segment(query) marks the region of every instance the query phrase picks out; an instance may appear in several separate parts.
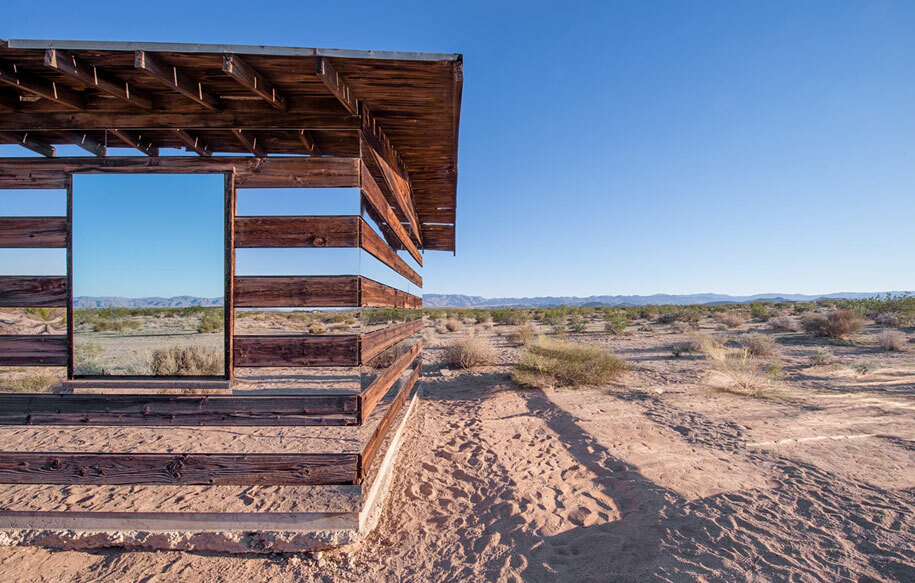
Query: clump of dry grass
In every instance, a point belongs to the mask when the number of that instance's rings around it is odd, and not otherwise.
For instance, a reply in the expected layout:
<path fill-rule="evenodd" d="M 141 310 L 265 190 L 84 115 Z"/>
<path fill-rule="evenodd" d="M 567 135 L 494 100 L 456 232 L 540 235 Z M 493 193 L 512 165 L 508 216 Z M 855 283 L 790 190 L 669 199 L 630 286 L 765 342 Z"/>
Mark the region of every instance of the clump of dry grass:
<path fill-rule="evenodd" d="M 810 357 L 812 367 L 813 366 L 820 366 L 824 365 L 829 364 L 833 361 L 834 357 L 832 353 L 827 350 L 822 348 L 818 348 Z"/>
<path fill-rule="evenodd" d="M 592 346 L 581 346 L 566 342 L 539 338 L 524 354 L 512 374 L 512 379 L 519 385 L 538 388 L 557 387 L 598 386 L 610 383 L 626 370 L 626 363 L 622 358 Z"/>
<path fill-rule="evenodd" d="M 6 391 L 27 393 L 38 392 L 48 392 L 50 388 L 58 384 L 61 379 L 52 375 L 39 373 L 12 377 L 12 378 L 0 380 L 0 387 Z"/>
<path fill-rule="evenodd" d="M 733 311 L 727 311 L 723 312 L 715 313 L 714 320 L 727 328 L 735 328 L 745 323 L 747 319 L 746 315 L 744 313 Z"/>
<path fill-rule="evenodd" d="M 907 346 L 907 337 L 902 333 L 895 330 L 885 330 L 877 335 L 876 339 L 876 343 L 879 349 L 886 351 L 902 352 L 906 350 Z"/>
<path fill-rule="evenodd" d="M 879 314 L 875 318 L 875 323 L 882 326 L 896 327 L 901 324 L 901 320 L 898 314 L 894 312 L 884 312 Z"/>
<path fill-rule="evenodd" d="M 445 323 L 445 328 L 450 332 L 460 331 L 464 324 L 459 320 L 454 318 L 449 318 Z"/>
<path fill-rule="evenodd" d="M 497 356 L 496 352 L 492 345 L 480 338 L 474 337 L 458 340 L 447 347 L 444 356 L 444 362 L 450 366 L 467 369 L 482 366 L 487 366 L 495 363 Z"/>
<path fill-rule="evenodd" d="M 862 324 L 862 318 L 853 310 L 844 309 L 832 312 L 826 316 L 811 314 L 804 317 L 801 323 L 806 332 L 815 336 L 825 337 L 839 339 L 860 331 Z"/>
<path fill-rule="evenodd" d="M 708 375 L 708 384 L 716 390 L 751 396 L 757 396 L 770 387 L 772 382 L 772 375 L 767 374 L 751 356 L 746 349 L 730 350 L 724 347 L 718 347 L 705 352 L 712 367 Z"/>
<path fill-rule="evenodd" d="M 526 346 L 532 343 L 535 338 L 536 332 L 534 327 L 528 323 L 517 328 L 516 331 L 511 333 L 506 336 L 506 339 L 509 343 Z"/>
<path fill-rule="evenodd" d="M 798 324 L 791 318 L 787 316 L 780 316 L 769 319 L 769 327 L 774 330 L 791 331 L 798 331 Z"/>
<path fill-rule="evenodd" d="M 195 346 L 173 346 L 166 348 L 158 348 L 153 351 L 150 360 L 150 368 L 153 375 L 160 376 L 213 376 L 223 374 L 224 370 L 224 353 L 220 350 Z"/>
<path fill-rule="evenodd" d="M 760 333 L 751 333 L 743 336 L 738 340 L 739 344 L 745 349 L 750 356 L 772 356 L 776 351 L 776 346 L 774 341 L 770 337 Z"/>

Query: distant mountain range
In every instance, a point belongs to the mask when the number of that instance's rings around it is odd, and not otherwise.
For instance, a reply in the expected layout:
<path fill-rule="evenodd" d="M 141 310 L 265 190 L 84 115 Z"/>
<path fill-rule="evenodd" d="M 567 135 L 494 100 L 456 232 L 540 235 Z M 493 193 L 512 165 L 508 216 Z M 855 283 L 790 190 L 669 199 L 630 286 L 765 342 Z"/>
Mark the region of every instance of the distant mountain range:
<path fill-rule="evenodd" d="M 667 294 L 658 294 L 645 296 L 635 295 L 608 295 L 581 297 L 573 296 L 555 296 L 512 298 L 488 298 L 456 294 L 424 294 L 423 299 L 424 307 L 492 308 L 513 307 L 531 308 L 565 306 L 595 307 L 600 306 L 631 306 L 671 304 L 676 305 L 744 303 L 763 300 L 776 301 L 801 302 L 812 301 L 823 298 L 840 299 L 851 299 L 868 298 L 887 293 L 860 292 L 840 292 L 831 294 L 813 295 L 778 293 L 767 293 L 748 296 L 734 296 L 722 294 L 706 293 L 677 295 Z M 913 292 L 891 291 L 890 294 L 896 295 Z"/>
<path fill-rule="evenodd" d="M 183 307 L 206 306 L 223 306 L 223 297 L 205 298 L 189 296 L 179 296 L 166 298 L 160 297 L 129 298 L 108 296 L 103 297 L 91 297 L 83 296 L 74 298 L 74 308 L 133 307 Z"/>

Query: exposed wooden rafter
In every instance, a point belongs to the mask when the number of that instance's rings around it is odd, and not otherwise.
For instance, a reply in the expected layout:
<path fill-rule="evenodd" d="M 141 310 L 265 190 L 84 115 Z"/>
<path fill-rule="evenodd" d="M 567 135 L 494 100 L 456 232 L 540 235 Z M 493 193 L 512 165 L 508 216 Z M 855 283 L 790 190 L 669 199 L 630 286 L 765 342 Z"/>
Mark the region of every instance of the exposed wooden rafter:
<path fill-rule="evenodd" d="M 150 141 L 145 139 L 142 134 L 132 131 L 117 129 L 110 129 L 109 132 L 117 138 L 127 145 L 140 151 L 148 156 L 159 157 L 159 148 L 154 145 Z"/>
<path fill-rule="evenodd" d="M 152 108 L 153 104 L 151 99 L 140 92 L 133 90 L 128 82 L 122 82 L 110 77 L 105 73 L 66 52 L 54 49 L 48 49 L 45 54 L 45 65 L 96 90 L 143 109 L 148 110 Z"/>
<path fill-rule="evenodd" d="M 223 57 L 222 71 L 263 99 L 273 107 L 281 111 L 286 110 L 287 106 L 286 98 L 277 91 L 270 82 L 244 62 L 238 55 L 228 54 Z"/>
<path fill-rule="evenodd" d="M 318 57 L 316 60 L 316 74 L 347 110 L 354 115 L 359 115 L 359 102 L 328 59 L 324 57 Z"/>
<path fill-rule="evenodd" d="M 62 138 L 72 144 L 77 146 L 94 155 L 99 157 L 103 157 L 107 156 L 107 148 L 105 144 L 100 143 L 83 133 L 77 132 L 67 132 L 57 132 Z"/>
<path fill-rule="evenodd" d="M 186 145 L 186 149 L 196 152 L 199 156 L 211 156 L 212 152 L 204 142 L 195 136 L 182 129 L 175 129 L 174 131 L 176 136 Z"/>
<path fill-rule="evenodd" d="M 0 132 L 0 140 L 3 140 L 15 143 L 32 151 L 47 157 L 54 157 L 56 154 L 56 149 L 51 145 L 43 141 L 31 137 L 28 133 L 20 134 L 8 132 Z"/>
<path fill-rule="evenodd" d="M 393 206 L 408 223 L 414 240 L 422 244 L 422 238 L 420 224 L 414 208 L 412 191 L 409 182 L 397 173 L 387 162 L 380 152 L 366 140 L 363 131 L 362 154 L 363 160 L 369 168 L 373 175 L 380 178 L 385 187 L 386 196 Z"/>
<path fill-rule="evenodd" d="M 236 137 L 240 143 L 242 143 L 249 152 L 258 157 L 265 157 L 267 153 L 262 144 L 258 142 L 258 138 L 249 131 L 240 129 L 233 129 L 232 132 Z"/>
<path fill-rule="evenodd" d="M 10 90 L 4 89 L 0 89 L 0 108 L 8 110 L 12 110 L 16 111 L 20 109 L 21 101 L 18 94 Z"/>
<path fill-rule="evenodd" d="M 144 71 L 170 88 L 182 94 L 206 108 L 212 111 L 220 111 L 219 101 L 203 89 L 202 83 L 194 80 L 174 66 L 168 65 L 155 55 L 146 51 L 135 51 L 135 68 Z"/>
<path fill-rule="evenodd" d="M 317 145 L 312 135 L 308 130 L 300 129 L 297 133 L 299 139 L 308 154 L 312 156 L 319 156 L 323 154 Z"/>
<path fill-rule="evenodd" d="M 46 80 L 36 76 L 20 72 L 18 67 L 5 62 L 0 62 L 0 83 L 12 86 L 29 93 L 49 100 L 75 110 L 85 110 L 85 99 L 81 94 L 55 82 Z"/>

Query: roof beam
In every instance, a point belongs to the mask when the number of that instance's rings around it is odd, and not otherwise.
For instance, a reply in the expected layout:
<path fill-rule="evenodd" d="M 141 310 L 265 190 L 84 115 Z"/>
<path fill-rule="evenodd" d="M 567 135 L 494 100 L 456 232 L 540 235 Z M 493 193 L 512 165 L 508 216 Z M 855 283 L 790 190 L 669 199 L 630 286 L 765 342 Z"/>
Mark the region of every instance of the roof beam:
<path fill-rule="evenodd" d="M 45 65 L 66 76 L 76 80 L 91 88 L 146 110 L 152 109 L 152 100 L 141 93 L 131 90 L 129 82 L 122 82 L 109 77 L 103 72 L 68 53 L 54 49 L 48 49 L 45 54 Z"/>
<path fill-rule="evenodd" d="M 107 156 L 107 147 L 88 136 L 84 133 L 76 132 L 57 132 L 62 138 L 70 143 L 79 147 L 96 156 L 101 157 Z"/>
<path fill-rule="evenodd" d="M 263 75 L 254 70 L 237 55 L 227 53 L 223 58 L 222 71 L 234 78 L 237 82 L 247 88 L 260 97 L 276 109 L 283 111 L 287 109 L 287 103 L 285 97 L 278 93 L 271 83 L 265 79 Z"/>
<path fill-rule="evenodd" d="M 346 109 L 353 115 L 359 115 L 359 102 L 352 93 L 349 87 L 339 75 L 329 60 L 323 56 L 316 59 L 316 74 L 327 87 L 337 98 Z"/>
<path fill-rule="evenodd" d="M 55 82 L 46 80 L 32 75 L 22 74 L 17 66 L 4 62 L 0 62 L 0 82 L 49 100 L 72 109 L 85 110 L 85 99 L 81 94 Z"/>
<path fill-rule="evenodd" d="M 369 108 L 362 104 L 361 119 L 363 134 L 366 139 L 391 167 L 396 173 L 404 179 L 409 181 L 409 174 L 403 161 L 396 149 L 378 123 Z"/>
<path fill-rule="evenodd" d="M 28 133 L 20 134 L 5 132 L 0 132 L 0 139 L 13 142 L 32 151 L 47 157 L 54 157 L 56 154 L 56 149 L 51 145 L 43 141 L 30 137 Z"/>
<path fill-rule="evenodd" d="M 373 174 L 380 177 L 386 188 L 385 196 L 395 209 L 400 211 L 400 216 L 406 219 L 412 233 L 414 240 L 422 244 L 422 236 L 419 221 L 413 203 L 413 197 L 410 182 L 397 174 L 386 161 L 382 155 L 365 138 L 364 132 L 360 132 L 362 139 L 362 158 L 366 165 Z"/>
<path fill-rule="evenodd" d="M 141 111 L 45 112 L 40 113 L 10 112 L 0 116 L 0 131 L 83 130 L 115 128 L 139 130 L 168 130 L 174 128 L 195 128 L 227 131 L 234 128 L 269 130 L 288 130 L 292 128 L 315 130 L 356 130 L 360 128 L 359 118 L 346 114 L 331 115 L 314 111 L 290 112 L 252 111 L 230 110 L 201 115 L 201 112 L 145 112 Z"/>
<path fill-rule="evenodd" d="M 170 88 L 182 94 L 211 111 L 219 111 L 220 107 L 217 99 L 205 91 L 199 81 L 194 81 L 176 67 L 166 64 L 158 57 L 146 51 L 135 51 L 135 68 L 144 71 Z"/>
<path fill-rule="evenodd" d="M 297 133 L 299 139 L 308 154 L 312 156 L 321 156 L 322 154 L 315 141 L 312 135 L 308 130 L 300 129 Z"/>
<path fill-rule="evenodd" d="M 19 94 L 4 88 L 0 90 L 0 108 L 17 111 L 20 109 L 21 99 L 20 101 Z"/>
<path fill-rule="evenodd" d="M 232 132 L 236 137 L 245 147 L 249 152 L 258 157 L 263 157 L 267 156 L 267 152 L 258 141 L 257 137 L 252 135 L 250 131 L 239 129 L 233 129 Z"/>
<path fill-rule="evenodd" d="M 153 145 L 149 140 L 145 140 L 141 134 L 132 131 L 117 129 L 108 129 L 109 132 L 127 145 L 140 151 L 148 156 L 155 157 L 159 157 L 159 148 Z"/>
<path fill-rule="evenodd" d="M 198 137 L 194 136 L 186 131 L 181 129 L 174 129 L 175 134 L 186 146 L 187 150 L 196 152 L 198 155 L 207 157 L 213 155 L 206 144 L 201 141 Z"/>

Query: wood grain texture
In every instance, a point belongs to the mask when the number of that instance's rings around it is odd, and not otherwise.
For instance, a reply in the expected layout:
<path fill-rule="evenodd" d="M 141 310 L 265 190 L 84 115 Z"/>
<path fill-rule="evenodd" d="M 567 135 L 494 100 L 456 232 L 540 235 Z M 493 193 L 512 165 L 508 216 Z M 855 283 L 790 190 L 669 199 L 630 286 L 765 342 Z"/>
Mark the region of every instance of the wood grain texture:
<path fill-rule="evenodd" d="M 68 361 L 67 335 L 44 335 L 38 336 L 16 335 L 0 335 L 0 365 L 13 366 L 66 366 Z"/>
<path fill-rule="evenodd" d="M 192 78 L 180 69 L 163 61 L 160 56 L 146 51 L 135 51 L 135 69 L 143 71 L 169 88 L 181 94 L 211 111 L 218 111 L 220 107 L 219 101 L 204 88 L 202 82 Z"/>
<path fill-rule="evenodd" d="M 233 54 L 223 55 L 223 62 L 222 71 L 233 78 L 256 95 L 260 97 L 276 109 L 282 111 L 287 108 L 286 99 L 281 92 L 276 89 L 274 85 L 261 74 L 250 67 L 240 56 Z"/>
<path fill-rule="evenodd" d="M 234 332 L 236 315 L 235 310 L 235 278 L 236 264 L 235 241 L 235 218 L 237 211 L 237 191 L 235 187 L 235 172 L 226 172 L 224 176 L 224 292 L 224 375 L 227 380 L 234 379 Z"/>
<path fill-rule="evenodd" d="M 0 394 L 0 425 L 87 425 L 110 426 L 130 425 L 147 426 L 320 426 L 359 424 L 357 395 L 242 396 L 203 396 L 123 394 Z"/>
<path fill-rule="evenodd" d="M 363 164 L 361 169 L 362 185 L 362 193 L 367 202 L 371 205 L 393 231 L 400 242 L 421 267 L 422 265 L 422 256 L 394 212 L 368 168 Z"/>
<path fill-rule="evenodd" d="M 409 350 L 400 356 L 387 368 L 360 394 L 360 417 L 363 424 L 377 405 L 393 385 L 421 353 L 423 348 L 421 339 L 413 345 Z"/>
<path fill-rule="evenodd" d="M 111 96 L 139 108 L 148 110 L 152 108 L 152 100 L 140 91 L 131 88 L 129 82 L 123 82 L 115 79 L 105 72 L 89 64 L 70 53 L 55 49 L 48 49 L 45 54 L 45 65 L 61 74 L 76 80 L 81 84 Z"/>
<path fill-rule="evenodd" d="M 422 331 L 422 320 L 418 319 L 411 322 L 406 322 L 392 325 L 382 329 L 367 333 L 362 335 L 361 356 L 361 363 L 367 363 L 377 356 L 387 348 L 409 337 Z"/>
<path fill-rule="evenodd" d="M 359 247 L 359 217 L 353 216 L 272 216 L 270 217 L 236 217 L 235 222 L 235 248 L 305 247 L 332 248 Z"/>
<path fill-rule="evenodd" d="M 393 422 L 402 408 L 407 396 L 411 393 L 419 378 L 421 371 L 421 362 L 417 362 L 416 366 L 413 371 L 396 396 L 379 424 L 366 444 L 360 457 L 360 472 L 359 479 L 360 483 L 368 473 L 386 435 Z"/>
<path fill-rule="evenodd" d="M 0 141 L 15 144 L 46 157 L 52 157 L 56 156 L 56 148 L 50 144 L 43 140 L 37 139 L 27 132 L 23 133 L 13 132 L 0 132 Z"/>
<path fill-rule="evenodd" d="M 422 299 L 419 297 L 367 278 L 360 278 L 361 290 L 361 307 L 390 308 L 401 308 L 418 309 L 422 308 Z"/>
<path fill-rule="evenodd" d="M 4 84 L 51 101 L 72 110 L 81 110 L 85 108 L 86 104 L 84 96 L 66 85 L 48 80 L 36 74 L 22 72 L 19 66 L 0 60 L 0 83 Z"/>
<path fill-rule="evenodd" d="M 0 248 L 65 248 L 68 230 L 66 217 L 0 217 Z"/>
<path fill-rule="evenodd" d="M 33 276 L 0 276 L 0 307 L 66 307 L 68 303 L 67 277 Z"/>
<path fill-rule="evenodd" d="M 234 335 L 234 361 L 236 367 L 309 367 L 332 366 L 357 366 L 359 362 L 359 352 L 360 336 L 354 335 Z"/>
<path fill-rule="evenodd" d="M 23 484 L 101 484 L 264 485 L 353 484 L 358 478 L 359 456 L 354 454 L 214 454 L 203 453 L 185 454 L 67 453 L 0 452 L 0 483 Z"/>
<path fill-rule="evenodd" d="M 375 258 L 379 260 L 417 286 L 422 287 L 422 277 L 408 264 L 362 219 L 360 226 L 361 242 L 361 247 Z"/>
<path fill-rule="evenodd" d="M 360 278 L 356 276 L 245 276 L 235 278 L 235 306 L 263 308 L 273 307 L 359 307 Z"/>
<path fill-rule="evenodd" d="M 379 150 L 378 146 L 368 139 L 365 132 L 360 132 L 364 162 L 379 185 L 383 185 L 384 194 L 400 219 L 408 223 L 411 235 L 421 246 L 422 242 L 421 228 L 413 204 L 413 196 L 409 181 L 399 174 L 387 161 Z"/>

